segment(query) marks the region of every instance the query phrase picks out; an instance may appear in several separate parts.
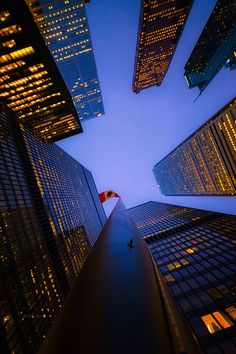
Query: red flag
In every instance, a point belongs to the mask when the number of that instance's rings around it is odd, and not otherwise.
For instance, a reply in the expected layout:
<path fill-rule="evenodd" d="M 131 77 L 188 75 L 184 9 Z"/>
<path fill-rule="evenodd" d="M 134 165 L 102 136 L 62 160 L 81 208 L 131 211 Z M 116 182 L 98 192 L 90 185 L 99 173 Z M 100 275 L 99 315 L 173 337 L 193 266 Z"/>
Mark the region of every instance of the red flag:
<path fill-rule="evenodd" d="M 116 198 L 114 197 L 120 198 L 120 196 L 118 194 L 111 190 L 109 190 L 104 192 L 103 192 L 99 194 L 99 198 L 102 204 L 103 203 L 108 199 L 111 198 Z"/>

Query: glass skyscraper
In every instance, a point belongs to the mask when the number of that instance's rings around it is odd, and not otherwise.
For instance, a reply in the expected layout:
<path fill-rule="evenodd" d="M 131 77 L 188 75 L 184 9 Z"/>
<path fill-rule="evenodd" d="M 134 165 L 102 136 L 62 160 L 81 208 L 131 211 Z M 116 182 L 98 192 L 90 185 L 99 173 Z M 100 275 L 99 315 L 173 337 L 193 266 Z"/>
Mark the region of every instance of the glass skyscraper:
<path fill-rule="evenodd" d="M 0 161 L 1 168 L 0 193 L 1 274 L 0 311 L 0 347 L 2 353 L 33 353 L 37 351 L 53 320 L 68 293 L 75 278 L 80 271 L 104 224 L 106 218 L 98 197 L 91 173 L 81 165 L 53 143 L 47 144 L 33 136 L 28 132 L 22 131 L 15 113 L 4 103 L 0 102 L 0 118 L 1 122 L 0 143 L 1 150 Z"/>
<path fill-rule="evenodd" d="M 186 21 L 192 5 L 192 0 L 174 0 L 168 1 L 152 0 L 142 0 L 141 4 L 136 53 L 132 88 L 135 93 L 139 93 L 143 89 L 154 86 L 160 86 L 165 76 L 172 59 L 175 50 L 181 35 L 184 25 Z"/>
<path fill-rule="evenodd" d="M 31 10 L 48 47 L 65 81 L 73 99 L 81 120 L 87 120 L 91 118 L 98 117 L 104 114 L 104 110 L 94 55 L 89 29 L 84 0 L 26 0 Z"/>
<path fill-rule="evenodd" d="M 235 353 L 236 343 L 236 268 L 235 264 L 236 250 L 236 220 L 235 216 L 155 202 L 149 202 L 129 209 L 129 213 L 147 244 L 162 275 L 171 293 L 174 300 L 183 314 L 185 319 L 191 328 L 204 352 L 208 354 Z"/>
<path fill-rule="evenodd" d="M 190 89 L 197 86 L 201 92 L 208 86 L 211 81 L 228 60 L 233 60 L 235 63 L 234 55 L 236 47 L 236 0 L 218 0 L 215 7 L 194 48 L 185 66 L 185 71 L 184 75 Z"/>
<path fill-rule="evenodd" d="M 82 132 L 81 124 L 69 92 L 51 55 L 42 37 L 24 0 L 2 0 L 0 6 L 0 71 L 1 75 L 0 80 L 0 97 L 5 98 L 12 109 L 17 112 L 18 116 L 23 127 L 33 133 L 38 137 L 52 141 L 56 141 Z"/>
<path fill-rule="evenodd" d="M 236 98 L 234 98 L 203 125 L 183 142 L 167 155 L 166 157 L 156 164 L 153 170 L 157 181 L 157 184 L 163 194 L 168 195 L 203 195 L 232 196 L 236 196 Z"/>

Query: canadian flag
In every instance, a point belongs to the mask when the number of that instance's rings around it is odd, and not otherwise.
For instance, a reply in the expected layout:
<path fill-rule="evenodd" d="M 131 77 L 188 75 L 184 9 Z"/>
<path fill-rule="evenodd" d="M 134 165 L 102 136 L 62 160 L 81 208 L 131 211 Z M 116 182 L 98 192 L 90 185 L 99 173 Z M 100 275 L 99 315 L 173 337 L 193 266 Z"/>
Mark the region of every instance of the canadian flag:
<path fill-rule="evenodd" d="M 103 192 L 99 194 L 99 198 L 102 204 L 103 203 L 108 199 L 111 198 L 120 198 L 120 196 L 118 194 L 111 190 L 109 190 L 104 192 Z"/>

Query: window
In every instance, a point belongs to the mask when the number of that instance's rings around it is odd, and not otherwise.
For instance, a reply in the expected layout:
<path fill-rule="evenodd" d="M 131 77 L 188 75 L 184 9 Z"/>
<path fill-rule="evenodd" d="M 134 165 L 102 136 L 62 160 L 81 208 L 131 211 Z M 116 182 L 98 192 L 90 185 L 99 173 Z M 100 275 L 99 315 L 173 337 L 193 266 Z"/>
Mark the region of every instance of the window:
<path fill-rule="evenodd" d="M 175 279 L 171 274 L 167 274 L 165 277 L 166 281 L 169 282 L 174 282 L 175 280 Z"/>
<path fill-rule="evenodd" d="M 223 328 L 227 328 L 232 326 L 233 324 L 231 320 L 222 312 L 213 312 L 214 317 L 215 317 Z"/>
<path fill-rule="evenodd" d="M 221 330 L 222 329 L 212 315 L 204 315 L 206 316 L 202 316 L 201 318 L 206 326 L 208 330 L 211 334 Z"/>
<path fill-rule="evenodd" d="M 225 309 L 230 316 L 235 320 L 236 320 L 236 307 L 235 306 L 232 306 L 228 307 Z"/>
<path fill-rule="evenodd" d="M 230 327 L 233 325 L 232 321 L 222 312 L 218 312 L 218 311 L 201 317 L 209 332 L 212 334 L 223 329 Z"/>
<path fill-rule="evenodd" d="M 171 263 L 167 265 L 167 267 L 170 271 L 171 270 L 175 269 L 175 266 Z"/>

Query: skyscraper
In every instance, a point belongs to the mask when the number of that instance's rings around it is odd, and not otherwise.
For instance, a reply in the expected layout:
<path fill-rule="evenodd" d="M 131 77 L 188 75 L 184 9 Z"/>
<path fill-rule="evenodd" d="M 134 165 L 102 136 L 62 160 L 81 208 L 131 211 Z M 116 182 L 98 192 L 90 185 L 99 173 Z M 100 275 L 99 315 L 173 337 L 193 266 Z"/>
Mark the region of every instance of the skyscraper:
<path fill-rule="evenodd" d="M 84 0 L 26 0 L 31 10 L 48 47 L 65 81 L 73 99 L 81 120 L 86 120 L 94 117 L 98 117 L 104 114 L 104 110 L 94 55 L 89 29 Z"/>
<path fill-rule="evenodd" d="M 0 157 L 1 171 L 0 227 L 1 240 L 0 244 L 1 254 L 1 280 L 0 307 L 1 318 L 0 331 L 0 348 L 3 353 L 23 352 L 32 353 L 36 352 L 47 332 L 55 316 L 68 293 L 75 278 L 80 271 L 104 224 L 106 218 L 98 197 L 91 173 L 53 143 L 47 144 L 36 138 L 29 133 L 21 130 L 18 119 L 12 110 L 0 101 L 0 118 L 1 122 L 0 143 L 1 153 Z"/>
<path fill-rule="evenodd" d="M 132 89 L 135 93 L 139 93 L 143 89 L 154 86 L 160 86 L 165 76 L 171 61 L 192 5 L 192 0 L 174 0 L 168 1 L 152 0 L 142 0 L 141 5 L 135 61 Z"/>
<path fill-rule="evenodd" d="M 129 209 L 129 213 L 146 242 L 165 281 L 175 301 L 179 307 L 205 353 L 211 354 L 226 353 L 234 353 L 236 344 L 236 309 L 235 300 L 236 282 L 235 251 L 236 237 L 236 216 L 211 212 L 155 202 L 149 202 Z"/>
<path fill-rule="evenodd" d="M 235 51 L 236 47 L 236 0 L 218 0 L 214 9 L 195 46 L 185 66 L 185 71 L 184 75 L 190 89 L 197 86 L 201 92 L 208 86 L 211 81 Z"/>
<path fill-rule="evenodd" d="M 0 6 L 1 19 L 0 24 L 0 71 L 1 75 L 0 82 L 0 97 L 6 98 L 10 107 L 17 112 L 21 123 L 25 129 L 29 130 L 39 137 L 47 140 L 54 141 L 82 132 L 81 125 L 77 113 L 70 95 L 66 86 L 40 33 L 24 0 L 2 0 Z"/>
<path fill-rule="evenodd" d="M 153 170 L 157 181 L 158 186 L 163 194 L 168 195 L 205 195 L 232 196 L 236 196 L 236 101 L 235 97 L 203 125 L 159 162 L 155 166 Z"/>

